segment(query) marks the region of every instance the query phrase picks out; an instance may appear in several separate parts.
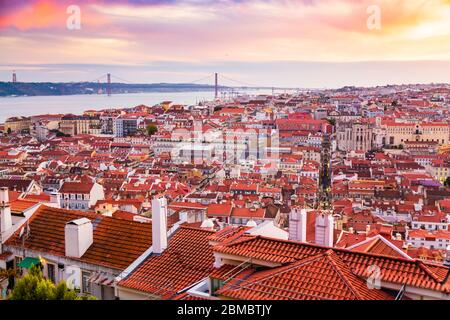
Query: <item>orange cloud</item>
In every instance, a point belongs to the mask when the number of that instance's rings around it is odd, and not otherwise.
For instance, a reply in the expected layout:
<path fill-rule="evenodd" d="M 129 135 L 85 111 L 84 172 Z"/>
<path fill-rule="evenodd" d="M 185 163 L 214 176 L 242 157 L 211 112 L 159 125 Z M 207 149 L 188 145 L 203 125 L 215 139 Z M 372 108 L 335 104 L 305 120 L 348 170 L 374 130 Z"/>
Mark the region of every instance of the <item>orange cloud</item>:
<path fill-rule="evenodd" d="M 39 0 L 34 2 L 30 2 L 25 5 L 17 7 L 7 13 L 2 15 L 0 21 L 0 28 L 15 28 L 24 31 L 35 29 L 46 29 L 51 28 L 62 29 L 66 29 L 66 22 L 69 15 L 66 11 L 70 3 L 45 0 Z M 82 24 L 88 26 L 97 26 L 106 23 L 106 17 L 95 13 L 94 11 L 90 10 L 88 5 L 81 6 Z"/>
<path fill-rule="evenodd" d="M 59 61 L 68 62 L 116 63 L 121 62 L 144 63 L 157 60 L 198 61 L 230 60 L 237 61 L 270 61 L 279 60 L 306 61 L 310 60 L 323 61 L 411 60 L 415 59 L 450 60 L 450 0 L 288 0 L 267 0 L 211 1 L 173 0 L 141 1 L 97 1 L 83 0 L 73 1 L 81 4 L 82 32 L 66 32 L 67 6 L 72 3 L 67 0 L 55 1 L 39 0 L 0 13 L 0 28 L 8 29 L 0 39 L 3 48 L 2 59 L 9 62 L 28 62 L 33 59 L 42 63 Z M 368 17 L 367 8 L 374 4 L 380 5 L 382 18 L 381 30 L 370 31 L 366 24 Z M 27 48 L 41 44 L 40 48 L 31 54 Z"/>

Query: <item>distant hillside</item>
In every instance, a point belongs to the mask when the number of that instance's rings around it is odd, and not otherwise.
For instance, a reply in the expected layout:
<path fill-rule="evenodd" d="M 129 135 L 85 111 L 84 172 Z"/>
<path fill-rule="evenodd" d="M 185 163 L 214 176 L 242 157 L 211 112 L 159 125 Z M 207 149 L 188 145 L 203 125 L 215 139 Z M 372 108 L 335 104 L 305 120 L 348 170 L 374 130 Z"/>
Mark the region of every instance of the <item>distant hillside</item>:
<path fill-rule="evenodd" d="M 96 94 L 100 92 L 106 92 L 106 83 L 101 83 L 84 82 L 82 83 L 50 83 L 44 82 L 34 83 L 16 82 L 18 83 L 6 82 L 0 82 L 0 96 L 38 96 L 49 95 L 53 96 L 64 95 L 87 94 Z M 166 83 L 148 84 L 135 84 L 113 83 L 111 85 L 111 91 L 113 94 L 124 93 L 157 92 L 196 91 L 207 91 L 214 90 L 214 86 L 208 85 L 184 84 L 170 84 Z"/>

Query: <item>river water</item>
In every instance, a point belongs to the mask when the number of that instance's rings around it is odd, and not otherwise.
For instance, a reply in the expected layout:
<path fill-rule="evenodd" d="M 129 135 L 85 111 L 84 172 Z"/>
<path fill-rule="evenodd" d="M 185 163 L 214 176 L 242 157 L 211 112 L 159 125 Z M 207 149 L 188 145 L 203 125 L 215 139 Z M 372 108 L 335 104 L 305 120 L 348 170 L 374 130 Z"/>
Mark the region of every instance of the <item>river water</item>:
<path fill-rule="evenodd" d="M 68 113 L 81 114 L 86 110 L 92 109 L 97 110 L 109 108 L 130 107 L 136 106 L 142 104 L 150 106 L 157 104 L 163 101 L 170 101 L 181 104 L 194 104 L 201 101 L 210 100 L 214 98 L 214 91 L 196 91 L 194 92 L 161 92 L 141 93 L 106 95 L 80 95 L 58 96 L 38 96 L 16 97 L 0 97 L 0 123 L 3 123 L 7 118 L 15 116 L 26 116 L 46 114 L 63 114 Z M 246 93 L 253 95 L 262 94 L 270 94 L 270 90 L 251 90 Z"/>

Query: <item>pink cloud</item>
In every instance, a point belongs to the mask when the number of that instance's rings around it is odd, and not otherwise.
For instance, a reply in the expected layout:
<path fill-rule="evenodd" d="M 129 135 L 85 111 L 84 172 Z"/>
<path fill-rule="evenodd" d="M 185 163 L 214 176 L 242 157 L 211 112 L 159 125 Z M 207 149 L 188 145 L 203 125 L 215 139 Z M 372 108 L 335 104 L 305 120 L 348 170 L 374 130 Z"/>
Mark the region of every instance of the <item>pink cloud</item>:
<path fill-rule="evenodd" d="M 0 29 L 15 28 L 21 31 L 45 29 L 62 29 L 66 28 L 66 22 L 69 15 L 66 10 L 72 2 L 64 1 L 36 0 L 38 1 L 29 1 L 18 3 L 16 5 L 5 8 L 3 4 L 0 4 L 0 8 L 5 12 L 0 15 Z M 80 5 L 82 17 L 82 23 L 88 26 L 98 26 L 107 22 L 105 16 L 95 14 L 88 6 L 84 4 Z"/>

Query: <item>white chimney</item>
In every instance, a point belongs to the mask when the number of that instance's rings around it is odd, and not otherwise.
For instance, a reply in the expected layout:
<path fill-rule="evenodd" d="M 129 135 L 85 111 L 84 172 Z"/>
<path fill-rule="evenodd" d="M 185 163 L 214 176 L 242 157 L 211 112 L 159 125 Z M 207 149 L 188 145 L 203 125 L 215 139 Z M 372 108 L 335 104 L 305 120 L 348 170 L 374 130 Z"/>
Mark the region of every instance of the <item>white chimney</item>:
<path fill-rule="evenodd" d="M 86 218 L 80 218 L 66 223 L 65 230 L 65 255 L 69 257 L 81 258 L 88 249 L 93 243 L 93 226 L 90 220 Z"/>
<path fill-rule="evenodd" d="M 307 218 L 307 213 L 305 209 L 293 208 L 289 215 L 289 240 L 293 240 L 302 242 L 306 242 L 306 236 L 307 228 L 306 230 Z"/>
<path fill-rule="evenodd" d="M 0 229 L 1 235 L 2 235 L 6 232 L 12 229 L 12 223 L 11 210 L 9 200 L 9 196 L 8 189 L 7 187 L 3 187 L 1 188 L 0 189 Z M 0 236 L 0 240 L 4 240 L 2 236 Z"/>
<path fill-rule="evenodd" d="M 252 219 L 251 219 L 246 223 L 246 227 L 250 227 L 253 228 L 257 226 L 257 223 Z"/>
<path fill-rule="evenodd" d="M 450 245 L 448 245 L 446 249 L 445 256 L 444 265 L 449 266 L 450 268 Z"/>
<path fill-rule="evenodd" d="M 315 243 L 321 245 L 329 247 L 333 247 L 334 220 L 332 215 L 325 212 L 321 212 L 316 215 L 315 228 Z"/>
<path fill-rule="evenodd" d="M 396 233 L 396 238 L 394 239 L 401 241 L 402 239 L 402 237 L 400 233 Z"/>
<path fill-rule="evenodd" d="M 167 198 L 154 198 L 152 201 L 152 240 L 153 252 L 156 254 L 161 254 L 167 247 Z"/>
<path fill-rule="evenodd" d="M 201 227 L 202 228 L 208 229 L 212 230 L 214 227 L 214 223 L 212 219 L 206 219 L 202 222 Z"/>
<path fill-rule="evenodd" d="M 417 212 L 422 210 L 423 206 L 423 204 L 419 203 L 414 203 L 414 210 Z"/>
<path fill-rule="evenodd" d="M 0 190 L 0 203 L 9 203 L 9 195 L 8 188 L 6 187 L 1 187 Z"/>
<path fill-rule="evenodd" d="M 371 227 L 372 226 L 368 225 L 366 227 L 366 234 L 370 233 Z"/>
<path fill-rule="evenodd" d="M 354 228 L 353 227 L 349 227 L 348 230 L 349 233 L 352 234 L 354 233 Z"/>
<path fill-rule="evenodd" d="M 61 207 L 61 194 L 58 192 L 54 192 L 50 193 L 50 202 L 53 204 L 57 207 Z"/>

